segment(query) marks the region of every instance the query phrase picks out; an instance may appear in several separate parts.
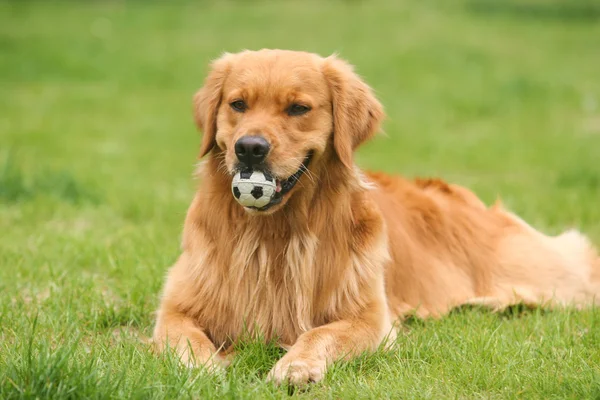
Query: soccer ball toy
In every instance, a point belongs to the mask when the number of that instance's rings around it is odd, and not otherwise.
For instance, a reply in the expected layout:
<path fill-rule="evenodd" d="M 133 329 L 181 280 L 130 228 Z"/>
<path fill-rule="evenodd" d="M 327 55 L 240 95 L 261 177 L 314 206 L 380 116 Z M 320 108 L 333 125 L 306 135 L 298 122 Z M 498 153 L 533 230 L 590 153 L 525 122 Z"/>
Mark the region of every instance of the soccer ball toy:
<path fill-rule="evenodd" d="M 245 170 L 235 174 L 232 183 L 232 191 L 235 198 L 239 203 L 245 207 L 250 207 L 261 208 L 269 204 L 276 192 L 276 182 L 274 178 L 267 173 L 261 171 Z"/>

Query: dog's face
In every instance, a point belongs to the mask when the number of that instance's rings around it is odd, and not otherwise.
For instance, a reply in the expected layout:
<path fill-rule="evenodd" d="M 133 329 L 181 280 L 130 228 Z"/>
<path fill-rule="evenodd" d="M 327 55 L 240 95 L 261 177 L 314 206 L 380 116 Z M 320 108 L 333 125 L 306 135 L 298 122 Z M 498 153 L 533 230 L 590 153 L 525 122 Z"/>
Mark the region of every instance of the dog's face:
<path fill-rule="evenodd" d="M 281 208 L 299 187 L 295 185 L 306 172 L 317 169 L 317 165 L 330 157 L 322 157 L 328 152 L 335 155 L 333 159 L 342 167 L 352 169 L 352 152 L 362 142 L 374 134 L 383 115 L 381 106 L 373 96 L 369 87 L 356 76 L 348 64 L 333 57 L 323 58 L 310 53 L 274 50 L 260 50 L 225 55 L 214 63 L 204 86 L 195 96 L 195 110 L 197 123 L 204 132 L 201 151 L 201 157 L 214 149 L 213 156 L 222 157 L 223 166 L 231 176 L 244 169 L 263 170 L 276 179 L 276 192 L 271 202 L 257 212 L 271 213 Z M 311 184 L 317 184 L 318 178 L 310 180 Z"/>

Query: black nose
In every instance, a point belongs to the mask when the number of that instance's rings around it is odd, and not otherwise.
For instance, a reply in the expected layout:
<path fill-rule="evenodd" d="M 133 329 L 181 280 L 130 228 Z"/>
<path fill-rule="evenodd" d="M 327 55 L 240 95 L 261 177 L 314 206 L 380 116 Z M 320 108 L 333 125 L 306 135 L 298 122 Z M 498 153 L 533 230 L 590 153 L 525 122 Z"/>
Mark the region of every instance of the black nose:
<path fill-rule="evenodd" d="M 269 143 L 261 136 L 244 136 L 236 142 L 234 147 L 236 155 L 240 162 L 244 163 L 247 167 L 251 167 L 264 161 L 269 151 L 270 147 Z"/>

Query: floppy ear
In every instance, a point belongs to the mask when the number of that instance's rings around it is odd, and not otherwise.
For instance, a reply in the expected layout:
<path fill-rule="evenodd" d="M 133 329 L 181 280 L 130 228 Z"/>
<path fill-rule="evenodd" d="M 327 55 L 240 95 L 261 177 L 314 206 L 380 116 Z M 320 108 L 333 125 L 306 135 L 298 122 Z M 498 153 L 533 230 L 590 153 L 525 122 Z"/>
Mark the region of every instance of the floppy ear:
<path fill-rule="evenodd" d="M 383 107 L 375 97 L 371 88 L 360 79 L 350 64 L 333 56 L 324 59 L 323 72 L 329 85 L 332 97 L 333 115 L 333 139 L 334 149 L 341 162 L 348 168 L 353 169 L 353 152 L 359 145 L 372 137 L 378 130 L 384 115 Z"/>
<path fill-rule="evenodd" d="M 214 147 L 217 128 L 216 120 L 218 110 L 221 103 L 223 86 L 226 77 L 229 72 L 231 63 L 230 61 L 231 55 L 226 53 L 220 58 L 212 62 L 211 66 L 211 70 L 205 81 L 204 85 L 194 96 L 193 102 L 194 104 L 194 115 L 197 126 L 203 131 L 203 134 L 200 151 L 200 158 L 205 155 Z"/>

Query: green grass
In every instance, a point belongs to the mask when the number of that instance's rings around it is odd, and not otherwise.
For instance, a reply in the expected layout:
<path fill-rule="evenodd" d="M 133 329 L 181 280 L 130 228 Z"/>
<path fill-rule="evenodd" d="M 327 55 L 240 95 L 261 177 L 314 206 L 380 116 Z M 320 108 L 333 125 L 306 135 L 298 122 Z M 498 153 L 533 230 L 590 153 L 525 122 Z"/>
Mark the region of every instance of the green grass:
<path fill-rule="evenodd" d="M 291 394 L 309 398 L 600 398 L 600 311 L 536 311 L 497 315 L 478 310 L 461 310 L 440 321 L 409 321 L 394 350 L 335 365 L 324 381 L 300 392 L 265 384 L 265 374 L 282 353 L 273 346 L 254 342 L 241 344 L 237 360 L 225 375 L 212 376 L 178 367 L 172 357 L 154 357 L 143 340 L 151 334 L 158 296 L 166 269 L 176 259 L 184 216 L 195 186 L 191 176 L 200 142 L 191 118 L 191 97 L 204 78 L 208 61 L 224 51 L 268 47 L 299 49 L 328 54 L 336 51 L 351 61 L 376 90 L 387 110 L 386 134 L 362 149 L 357 159 L 363 167 L 412 175 L 436 175 L 474 188 L 487 203 L 501 195 L 507 205 L 536 226 L 551 233 L 578 226 L 600 244 L 600 6 L 594 1 L 568 0 L 319 2 L 313 0 L 293 2 L 100 2 L 0 2 L 0 398 L 281 398 Z"/>

